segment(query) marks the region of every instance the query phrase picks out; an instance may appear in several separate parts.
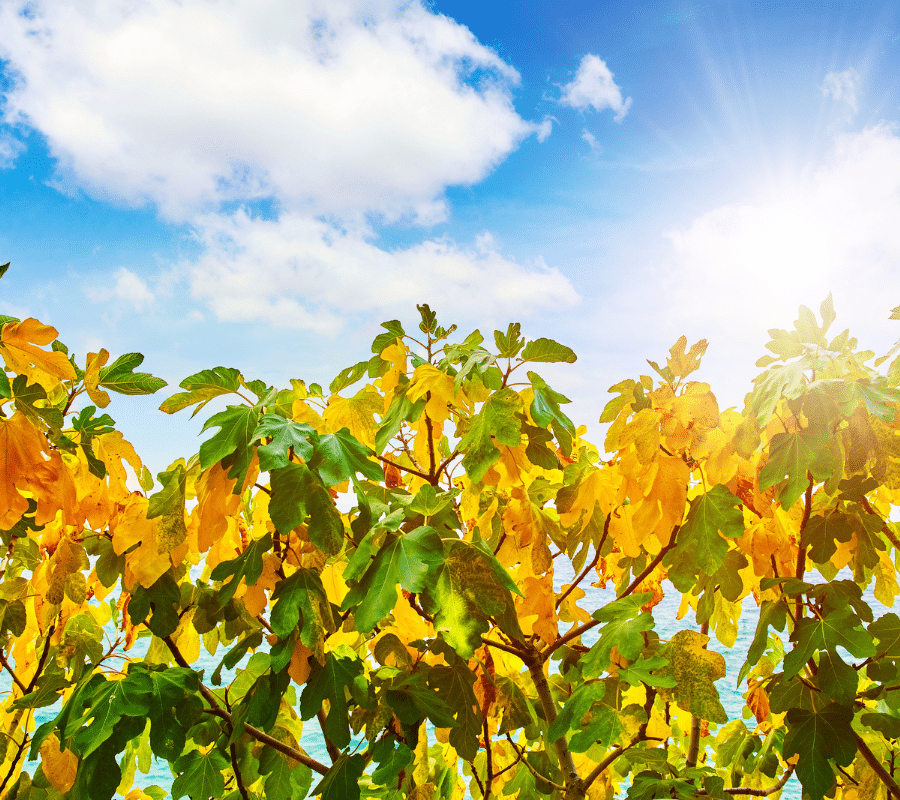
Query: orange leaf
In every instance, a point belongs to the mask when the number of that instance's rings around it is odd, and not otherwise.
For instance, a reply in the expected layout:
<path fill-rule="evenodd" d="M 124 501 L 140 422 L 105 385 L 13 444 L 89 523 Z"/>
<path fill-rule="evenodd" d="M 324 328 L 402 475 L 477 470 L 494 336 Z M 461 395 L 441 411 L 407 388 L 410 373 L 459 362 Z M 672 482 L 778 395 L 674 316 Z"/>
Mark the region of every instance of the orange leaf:
<path fill-rule="evenodd" d="M 27 487 L 34 467 L 45 462 L 43 453 L 49 451 L 46 441 L 36 428 L 34 428 L 20 412 L 16 412 L 10 420 L 0 418 L 0 529 L 11 529 L 28 508 L 28 500 L 17 491 L 17 486 Z"/>

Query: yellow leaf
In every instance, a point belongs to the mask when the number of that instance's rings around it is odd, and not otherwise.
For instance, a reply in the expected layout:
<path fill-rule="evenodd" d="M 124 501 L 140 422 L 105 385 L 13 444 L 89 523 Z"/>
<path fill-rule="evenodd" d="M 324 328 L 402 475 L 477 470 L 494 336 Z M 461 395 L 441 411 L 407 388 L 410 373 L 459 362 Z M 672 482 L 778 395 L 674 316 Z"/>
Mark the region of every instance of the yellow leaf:
<path fill-rule="evenodd" d="M 127 487 L 127 474 L 124 463 L 128 462 L 137 477 L 141 475 L 143 465 L 132 444 L 126 440 L 120 431 L 111 431 L 94 438 L 96 456 L 105 462 L 109 475 L 108 481 L 111 495 L 117 500 L 126 498 L 131 492 Z"/>
<path fill-rule="evenodd" d="M 332 430 L 338 431 L 346 426 L 352 435 L 364 444 L 373 449 L 375 448 L 375 437 L 378 427 L 373 415 L 383 413 L 384 401 L 378 390 L 371 386 L 366 386 L 352 398 L 345 398 L 334 394 L 329 400 L 329 405 L 324 414 L 324 420 Z"/>
<path fill-rule="evenodd" d="M 273 591 L 279 579 L 278 568 L 281 563 L 279 557 L 267 552 L 263 557 L 263 570 L 258 580 L 251 586 L 247 588 L 243 580 L 234 597 L 241 597 L 247 612 L 252 618 L 261 614 L 267 607 L 267 601 L 265 590 Z"/>
<path fill-rule="evenodd" d="M 238 513 L 241 501 L 240 495 L 233 494 L 235 480 L 227 478 L 227 471 L 217 462 L 204 472 L 198 482 L 198 496 L 199 524 L 197 534 L 197 548 L 200 553 L 206 552 L 225 532 L 228 518 Z"/>
<path fill-rule="evenodd" d="M 594 469 L 587 472 L 578 486 L 575 498 L 567 511 L 560 514 L 560 522 L 562 526 L 568 528 L 572 526 L 584 515 L 579 531 L 585 527 L 591 518 L 595 505 L 599 503 L 602 513 L 607 514 L 618 504 L 616 493 L 619 487 L 616 472 L 611 469 L 600 470 Z"/>
<path fill-rule="evenodd" d="M 555 596 L 552 583 L 552 576 L 548 575 L 540 578 L 526 577 L 523 583 L 523 590 L 525 598 L 516 597 L 517 612 L 524 632 L 528 634 L 528 628 L 540 637 L 546 644 L 550 644 L 558 638 L 558 629 L 555 605 Z M 528 619 L 532 616 L 538 617 L 533 622 Z"/>
<path fill-rule="evenodd" d="M 687 342 L 686 336 L 681 336 L 670 350 L 670 356 L 667 360 L 667 364 L 676 377 L 684 377 L 699 368 L 700 360 L 708 345 L 707 340 L 701 339 L 693 345 L 686 352 Z"/>
<path fill-rule="evenodd" d="M 17 491 L 17 486 L 24 488 L 28 486 L 31 473 L 35 465 L 44 463 L 43 452 L 49 452 L 49 448 L 43 436 L 28 421 L 20 412 L 16 412 L 11 419 L 0 418 L 0 529 L 11 529 L 28 508 L 28 500 Z M 9 327 L 8 323 L 3 330 Z"/>
<path fill-rule="evenodd" d="M 60 744 L 56 735 L 52 733 L 44 741 L 40 747 L 41 763 L 43 772 L 54 789 L 61 793 L 68 792 L 74 784 L 77 772 L 78 758 L 74 753 L 67 749 L 60 751 Z"/>
<path fill-rule="evenodd" d="M 393 344 L 383 350 L 380 356 L 385 360 L 391 362 L 392 366 L 381 378 L 381 388 L 385 395 L 385 411 L 390 402 L 394 388 L 399 384 L 400 375 L 405 375 L 407 366 L 407 349 L 399 337 Z"/>
<path fill-rule="evenodd" d="M 28 374 L 31 364 L 48 373 L 64 380 L 75 380 L 75 372 L 65 353 L 58 351 L 46 351 L 35 345 L 47 345 L 57 338 L 58 333 L 55 328 L 41 323 L 32 317 L 18 323 L 8 323 L 2 327 L 0 338 L 0 353 L 10 370 L 20 374 Z"/>
<path fill-rule="evenodd" d="M 101 349 L 99 353 L 87 353 L 86 366 L 84 378 L 84 384 L 90 398 L 99 408 L 106 408 L 110 401 L 110 395 L 99 387 L 99 377 L 100 369 L 105 366 L 109 358 L 109 354 L 107 350 Z"/>
<path fill-rule="evenodd" d="M 407 396 L 411 402 L 415 402 L 430 392 L 430 397 L 425 408 L 425 412 L 433 423 L 446 421 L 450 416 L 452 408 L 468 409 L 469 405 L 467 397 L 462 389 L 454 393 L 454 380 L 452 376 L 439 370 L 430 364 L 421 364 L 414 372 L 407 389 Z"/>
<path fill-rule="evenodd" d="M 293 402 L 291 412 L 293 421 L 308 424 L 318 433 L 323 433 L 327 432 L 327 425 L 318 412 L 303 400 L 298 399 Z"/>

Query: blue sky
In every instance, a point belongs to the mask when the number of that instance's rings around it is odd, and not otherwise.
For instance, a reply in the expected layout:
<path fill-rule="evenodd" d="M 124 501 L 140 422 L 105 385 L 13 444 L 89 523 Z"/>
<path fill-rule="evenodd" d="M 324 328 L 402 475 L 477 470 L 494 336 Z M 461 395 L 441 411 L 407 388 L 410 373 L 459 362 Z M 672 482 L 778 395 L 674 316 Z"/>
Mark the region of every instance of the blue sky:
<path fill-rule="evenodd" d="M 107 0 L 0 0 L 0 263 L 13 262 L 0 287 L 0 312 L 52 323 L 74 351 L 143 352 L 146 369 L 171 382 L 220 363 L 282 387 L 293 377 L 326 383 L 342 368 L 363 358 L 382 319 L 415 324 L 415 303 L 428 302 L 443 321 L 485 333 L 519 320 L 527 335 L 556 337 L 579 353 L 578 364 L 544 370 L 554 387 L 574 399 L 570 415 L 599 438 L 598 418 L 611 383 L 649 371 L 644 359 L 660 360 L 680 334 L 711 341 L 700 379 L 709 380 L 724 406 L 741 405 L 770 327 L 790 327 L 800 302 L 815 307 L 833 290 L 839 331 L 848 326 L 864 345 L 883 353 L 900 334 L 886 318 L 900 298 L 900 8 L 896 3 L 754 2 L 406 2 L 347 0 Z M 200 421 L 155 412 L 168 389 L 152 398 L 116 398 L 109 411 L 154 472 L 197 450 Z"/>

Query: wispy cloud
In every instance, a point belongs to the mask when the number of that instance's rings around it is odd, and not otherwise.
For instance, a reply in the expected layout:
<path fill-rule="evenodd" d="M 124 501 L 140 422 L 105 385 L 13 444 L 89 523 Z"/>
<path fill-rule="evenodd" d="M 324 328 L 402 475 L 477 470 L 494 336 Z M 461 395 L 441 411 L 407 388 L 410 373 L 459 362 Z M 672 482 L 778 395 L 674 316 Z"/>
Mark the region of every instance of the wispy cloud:
<path fill-rule="evenodd" d="M 853 111 L 857 112 L 857 88 L 861 77 L 855 68 L 850 68 L 841 72 L 834 71 L 827 74 L 821 88 L 822 93 L 836 101 L 847 103 Z"/>
<path fill-rule="evenodd" d="M 142 311 L 154 302 L 155 296 L 143 279 L 125 267 L 121 267 L 115 274 L 115 283 L 112 288 L 100 287 L 90 287 L 86 288 L 86 294 L 92 299 L 104 302 L 114 298 L 126 301 L 138 312 Z"/>
<path fill-rule="evenodd" d="M 595 155 L 602 153 L 602 148 L 596 137 L 591 132 L 584 128 L 581 135 L 582 140 L 586 142 L 590 148 L 592 153 Z"/>
<path fill-rule="evenodd" d="M 632 103 L 632 98 L 623 99 L 620 87 L 615 83 L 613 74 L 605 62 L 596 55 L 588 54 L 583 57 L 574 79 L 569 83 L 561 87 L 562 94 L 558 102 L 582 111 L 592 108 L 596 113 L 609 108 L 615 112 L 615 120 L 620 123 L 627 113 Z"/>

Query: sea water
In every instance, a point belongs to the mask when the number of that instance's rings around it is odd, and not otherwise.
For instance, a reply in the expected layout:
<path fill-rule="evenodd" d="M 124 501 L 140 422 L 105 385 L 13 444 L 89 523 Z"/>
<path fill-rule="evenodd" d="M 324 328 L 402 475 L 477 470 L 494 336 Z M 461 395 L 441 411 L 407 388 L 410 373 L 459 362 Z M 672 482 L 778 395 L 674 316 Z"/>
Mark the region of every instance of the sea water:
<path fill-rule="evenodd" d="M 736 678 L 755 633 L 759 611 L 751 595 L 743 601 L 736 642 L 732 648 L 726 648 L 711 635 L 708 648 L 722 654 L 726 662 L 726 677 L 716 682 L 722 704 L 730 720 L 741 719 L 744 702 L 741 689 L 736 687 Z M 655 630 L 662 639 L 668 639 L 681 630 L 700 630 L 691 611 L 680 620 L 676 618 L 682 596 L 670 585 L 664 584 L 664 589 L 668 590 L 664 598 L 653 610 Z M 156 784 L 169 791 L 174 777 L 167 762 L 153 758 L 148 775 L 136 772 L 134 785 L 140 787 Z M 323 763 L 330 763 L 323 739 L 317 725 L 312 721 L 305 724 L 301 745 L 310 756 Z M 589 575 L 580 585 L 587 593 L 578 604 L 590 613 L 616 599 L 613 588 L 601 589 L 591 586 Z M 194 668 L 205 672 L 207 682 L 226 651 L 221 647 L 214 657 L 201 647 L 201 654 Z M 556 592 L 561 591 L 561 586 L 574 580 L 571 564 L 564 562 L 556 566 L 554 580 Z M 793 774 L 782 791 L 782 800 L 801 800 L 801 786 Z M 56 705 L 38 709 L 35 714 L 35 727 L 58 714 L 60 706 Z M 884 613 L 883 607 L 874 599 L 871 588 L 863 598 L 872 606 L 876 618 Z M 138 658 L 146 652 L 148 639 L 140 639 L 128 654 Z M 594 629 L 583 636 L 584 645 L 590 646 L 597 640 L 599 633 Z M 5 670 L 0 679 L 0 690 L 9 691 L 11 682 Z M 235 670 L 223 670 L 223 686 L 235 676 Z M 37 762 L 26 762 L 25 769 L 32 773 Z M 550 669 L 555 670 L 556 664 L 551 660 Z"/>

